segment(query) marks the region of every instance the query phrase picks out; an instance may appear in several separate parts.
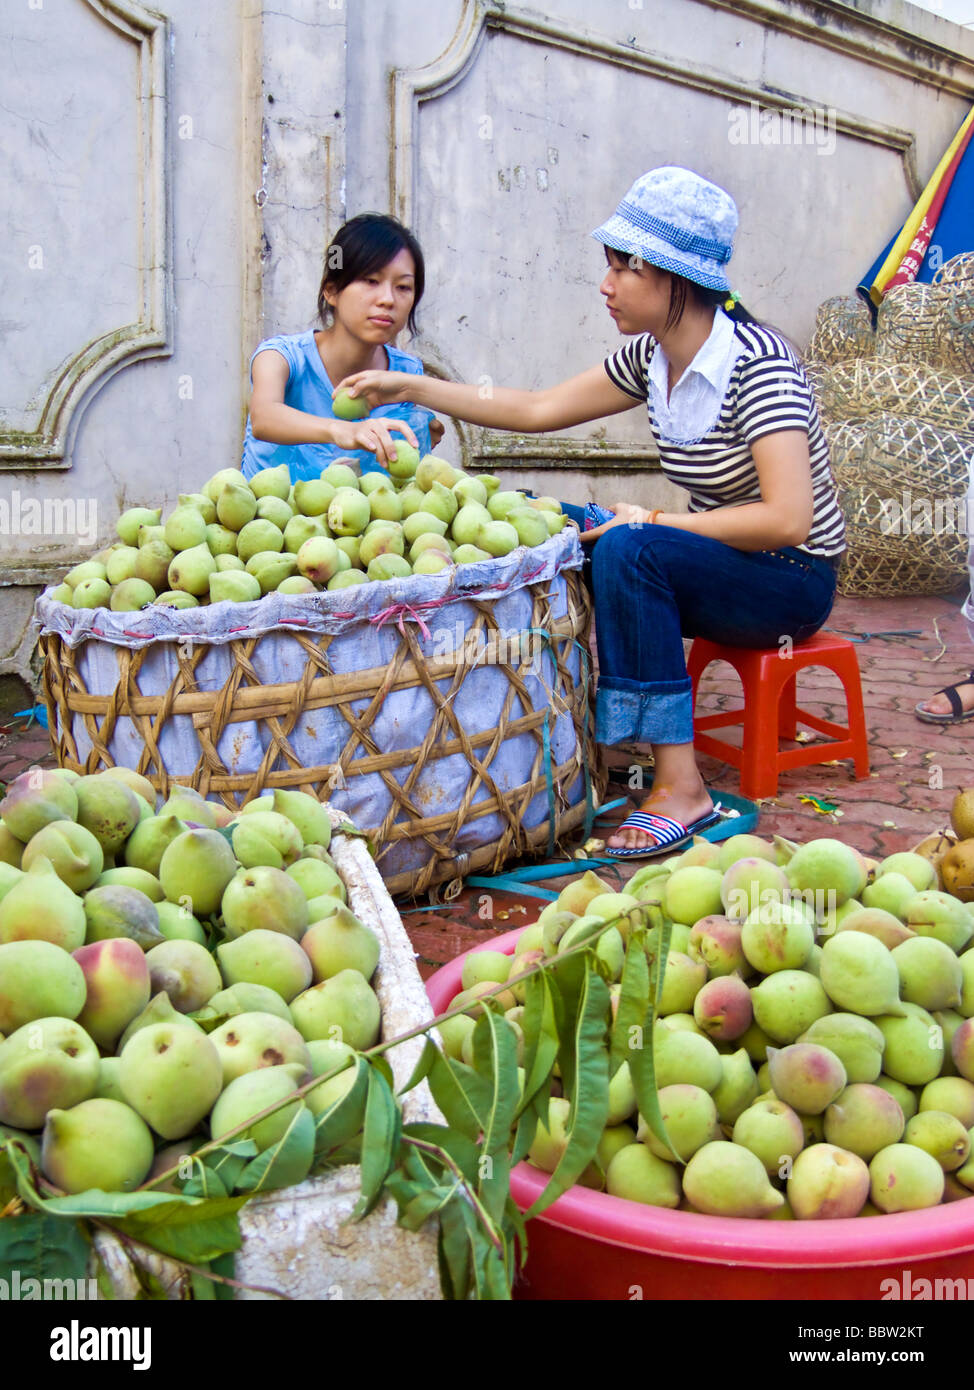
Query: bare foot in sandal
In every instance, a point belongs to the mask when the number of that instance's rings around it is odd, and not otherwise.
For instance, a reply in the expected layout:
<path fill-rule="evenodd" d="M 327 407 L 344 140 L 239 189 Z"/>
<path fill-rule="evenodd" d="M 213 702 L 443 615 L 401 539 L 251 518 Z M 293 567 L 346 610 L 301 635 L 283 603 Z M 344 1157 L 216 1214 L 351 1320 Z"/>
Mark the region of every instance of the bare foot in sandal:
<path fill-rule="evenodd" d="M 639 811 L 667 817 L 689 828 L 713 811 L 713 804 L 704 783 L 700 780 L 698 786 L 664 787 L 655 788 L 647 800 L 640 804 Z M 615 832 L 606 842 L 608 849 L 645 849 L 651 847 L 654 837 L 649 831 L 632 827 Z"/>
<path fill-rule="evenodd" d="M 934 694 L 916 706 L 917 717 L 927 722 L 942 723 L 964 722 L 967 718 L 974 718 L 974 671 L 964 678 Z"/>
<path fill-rule="evenodd" d="M 674 745 L 653 745 L 654 767 L 653 786 L 647 798 L 640 806 L 639 812 L 653 816 L 661 816 L 692 833 L 702 818 L 713 815 L 713 804 L 706 786 L 697 768 L 692 743 Z M 607 851 L 618 858 L 650 852 L 663 836 L 664 841 L 677 832 L 673 825 L 667 831 L 659 827 L 639 826 L 624 822 L 606 842 Z"/>

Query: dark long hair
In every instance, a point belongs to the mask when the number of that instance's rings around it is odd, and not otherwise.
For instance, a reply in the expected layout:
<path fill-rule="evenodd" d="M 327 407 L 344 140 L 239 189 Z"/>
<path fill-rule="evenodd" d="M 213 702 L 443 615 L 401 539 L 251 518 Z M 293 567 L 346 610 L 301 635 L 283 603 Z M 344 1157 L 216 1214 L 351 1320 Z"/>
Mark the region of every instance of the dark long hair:
<path fill-rule="evenodd" d="M 712 308 L 721 307 L 733 321 L 741 323 L 758 323 L 741 303 L 733 300 L 729 291 L 706 288 L 671 271 L 666 271 L 670 280 L 670 292 L 667 318 L 664 327 L 664 332 L 676 326 L 682 317 L 687 305 L 688 298 L 700 308 Z M 627 263 L 631 269 L 637 269 L 644 264 L 654 264 L 640 256 L 606 245 L 607 259 L 610 254 Z"/>
<path fill-rule="evenodd" d="M 410 333 L 415 334 L 417 328 L 415 315 L 425 288 L 425 265 L 422 251 L 415 236 L 398 220 L 386 214 L 364 213 L 352 218 L 340 228 L 327 248 L 317 303 L 319 319 L 324 324 L 328 306 L 325 297 L 326 285 L 339 292 L 355 280 L 361 279 L 383 268 L 403 249 L 410 251 L 415 267 L 415 297 L 407 320 Z"/>
<path fill-rule="evenodd" d="M 720 307 L 733 322 L 757 324 L 773 332 L 789 346 L 799 363 L 803 362 L 802 352 L 789 336 L 774 324 L 755 319 L 742 303 L 733 301 L 727 291 L 708 289 L 678 275 L 670 273 L 670 299 L 665 329 L 669 329 L 678 323 L 683 314 L 689 296 L 701 307 Z"/>
<path fill-rule="evenodd" d="M 757 322 L 745 307 L 740 302 L 731 302 L 729 293 L 725 291 L 705 288 L 681 276 L 671 273 L 670 278 L 670 296 L 668 313 L 665 325 L 666 330 L 676 326 L 683 314 L 689 297 L 701 307 L 715 308 L 720 306 L 733 321 L 744 323 L 753 323 Z"/>

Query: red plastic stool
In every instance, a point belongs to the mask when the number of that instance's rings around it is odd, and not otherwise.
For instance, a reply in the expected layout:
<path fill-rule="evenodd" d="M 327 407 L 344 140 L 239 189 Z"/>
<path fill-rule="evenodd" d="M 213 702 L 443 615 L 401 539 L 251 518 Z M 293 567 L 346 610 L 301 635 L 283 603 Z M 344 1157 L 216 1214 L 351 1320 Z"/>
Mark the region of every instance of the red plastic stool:
<path fill-rule="evenodd" d="M 857 780 L 869 773 L 867 735 L 858 662 L 854 644 L 845 639 L 819 633 L 790 649 L 752 649 L 720 645 L 700 638 L 694 640 L 687 664 L 695 704 L 700 675 L 713 660 L 724 660 L 734 667 L 743 682 L 745 698 L 744 709 L 694 718 L 694 746 L 740 769 L 742 795 L 750 800 L 776 795 L 781 770 L 824 762 L 839 758 L 853 758 Z M 848 726 L 831 723 L 796 706 L 796 678 L 798 670 L 815 664 L 834 671 L 842 683 L 848 710 Z M 795 740 L 799 721 L 833 740 L 802 748 L 779 751 L 779 739 Z M 711 736 L 706 730 L 743 724 L 741 748 Z"/>

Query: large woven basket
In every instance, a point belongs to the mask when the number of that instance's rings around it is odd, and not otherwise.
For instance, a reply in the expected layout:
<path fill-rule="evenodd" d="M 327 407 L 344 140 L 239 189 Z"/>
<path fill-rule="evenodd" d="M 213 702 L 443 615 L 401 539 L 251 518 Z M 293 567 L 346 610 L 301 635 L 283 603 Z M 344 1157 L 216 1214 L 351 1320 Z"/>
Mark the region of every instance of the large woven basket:
<path fill-rule="evenodd" d="M 928 422 L 933 426 L 967 435 L 974 447 L 974 377 L 938 370 L 924 363 L 899 362 L 876 358 L 863 358 L 818 369 L 815 386 L 823 423 L 857 421 L 882 412 Z M 912 452 L 910 456 L 915 467 L 925 467 L 922 459 Z"/>
<path fill-rule="evenodd" d="M 876 351 L 874 334 L 868 308 L 856 294 L 831 298 L 820 305 L 817 312 L 815 328 L 805 355 L 807 364 L 831 365 L 873 355 Z"/>
<path fill-rule="evenodd" d="M 274 788 L 301 788 L 347 812 L 374 841 L 377 863 L 391 892 L 416 894 L 476 870 L 497 871 L 510 858 L 548 849 L 587 821 L 604 785 L 597 770 L 589 640 L 591 604 L 578 570 L 549 565 L 543 578 L 500 585 L 517 593 L 480 598 L 471 593 L 426 605 L 429 626 L 463 623 L 462 640 L 446 653 L 430 655 L 427 624 L 406 603 L 373 617 L 363 608 L 362 623 L 373 659 L 364 669 L 342 670 L 337 636 L 290 626 L 253 634 L 242 615 L 243 634 L 216 647 L 177 636 L 198 610 L 161 610 L 173 638 L 140 648 L 105 644 L 93 626 L 79 645 L 51 628 L 60 605 L 43 597 L 37 602 L 44 662 L 42 688 L 54 751 L 61 765 L 87 775 L 119 762 L 137 769 L 164 795 L 181 783 L 233 809 Z M 340 607 L 367 604 L 370 585 L 342 592 Z M 256 753 L 246 770 L 237 765 L 243 741 Z M 409 722 L 393 716 L 409 703 L 422 712 Z M 135 625 L 150 612 L 110 616 Z M 181 765 L 173 767 L 177 730 Z M 263 609 L 268 600 L 234 609 Z M 512 612 L 520 632 L 512 639 Z"/>
<path fill-rule="evenodd" d="M 967 536 L 966 495 L 974 436 L 880 409 L 868 417 L 826 426 L 840 506 L 846 519 L 848 548 L 838 582 L 839 593 L 849 596 L 893 596 L 901 594 L 942 594 L 955 592 L 967 582 Z M 926 397 L 932 411 L 944 406 L 944 395 L 931 390 Z"/>
<path fill-rule="evenodd" d="M 875 352 L 879 357 L 897 361 L 920 361 L 949 372 L 974 373 L 974 254 L 966 253 L 951 260 L 938 270 L 931 284 L 907 284 L 894 287 L 888 293 L 879 309 Z"/>
<path fill-rule="evenodd" d="M 964 252 L 939 268 L 931 284 L 900 284 L 889 290 L 879 308 L 877 330 L 873 335 L 865 305 L 849 297 L 827 301 L 821 306 L 810 347 L 808 369 L 829 443 L 834 477 L 846 521 L 848 547 L 838 581 L 838 592 L 852 597 L 955 593 L 970 581 L 968 494 L 974 455 L 974 254 Z"/>

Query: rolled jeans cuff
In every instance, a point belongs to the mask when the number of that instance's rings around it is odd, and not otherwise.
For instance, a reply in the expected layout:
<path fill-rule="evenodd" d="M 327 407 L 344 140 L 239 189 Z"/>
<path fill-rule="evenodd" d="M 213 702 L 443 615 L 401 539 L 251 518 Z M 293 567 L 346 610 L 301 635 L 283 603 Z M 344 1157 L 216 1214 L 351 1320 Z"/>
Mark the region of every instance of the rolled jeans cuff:
<path fill-rule="evenodd" d="M 675 681 L 643 684 L 621 678 L 607 677 L 599 680 L 596 704 L 596 740 L 607 745 L 627 742 L 641 742 L 659 744 L 686 744 L 693 742 L 692 686 L 689 677 Z"/>

